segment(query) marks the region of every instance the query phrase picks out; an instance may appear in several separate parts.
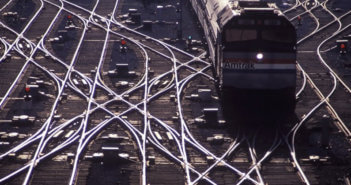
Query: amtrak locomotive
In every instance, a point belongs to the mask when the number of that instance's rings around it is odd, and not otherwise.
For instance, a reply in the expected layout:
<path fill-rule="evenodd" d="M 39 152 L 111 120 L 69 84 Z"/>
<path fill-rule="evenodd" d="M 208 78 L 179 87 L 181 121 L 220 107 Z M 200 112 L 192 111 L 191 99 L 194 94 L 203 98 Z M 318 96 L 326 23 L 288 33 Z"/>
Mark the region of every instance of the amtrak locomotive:
<path fill-rule="evenodd" d="M 295 103 L 296 73 L 296 32 L 295 28 L 277 7 L 274 3 L 270 3 L 259 1 L 210 0 L 190 0 L 194 9 L 203 28 L 208 45 L 209 54 L 214 66 L 216 76 L 218 80 L 218 84 L 222 92 L 237 90 L 255 90 L 255 92 L 269 92 L 294 107 Z"/>

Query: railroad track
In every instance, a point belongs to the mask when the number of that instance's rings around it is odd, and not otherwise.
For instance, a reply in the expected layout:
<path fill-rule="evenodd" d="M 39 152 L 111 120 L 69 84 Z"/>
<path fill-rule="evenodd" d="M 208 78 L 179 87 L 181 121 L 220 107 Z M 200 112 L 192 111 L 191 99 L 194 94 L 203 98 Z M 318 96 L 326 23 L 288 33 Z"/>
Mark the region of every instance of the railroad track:
<path fill-rule="evenodd" d="M 341 129 L 348 137 L 350 133 L 347 127 L 343 122 L 329 102 L 329 98 L 334 92 L 336 88 L 331 87 L 336 85 L 336 83 L 340 83 L 344 88 L 349 89 L 347 85 L 325 62 L 321 55 L 321 48 L 325 42 L 329 41 L 332 38 L 339 33 L 342 27 L 341 19 L 346 16 L 348 16 L 350 12 L 348 12 L 341 16 L 337 17 L 325 7 L 325 2 L 320 5 L 324 10 L 324 12 L 329 12 L 332 21 L 327 22 L 323 24 L 319 23 L 317 16 L 311 12 L 312 16 L 317 20 L 317 25 L 315 30 L 306 36 L 299 40 L 298 44 L 305 44 L 306 47 L 311 48 L 316 48 L 315 51 L 299 51 L 302 53 L 297 57 L 302 57 L 299 60 L 298 66 L 316 91 L 319 97 L 327 100 L 326 103 L 329 110 L 332 114 L 341 124 L 339 125 Z M 314 43 L 319 39 L 315 39 L 324 37 L 328 37 L 318 43 Z M 336 28 L 332 27 L 335 23 Z M 330 80 L 327 84 L 324 82 Z M 327 78 L 330 74 L 331 78 Z M 310 39 L 313 42 L 309 42 Z M 337 28 L 337 23 L 339 25 Z M 325 16 L 323 12 L 323 16 Z"/>
<path fill-rule="evenodd" d="M 24 139 L 14 142 L 1 152 L 0 158 L 6 170 L 2 170 L 0 181 L 26 184 L 49 183 L 59 179 L 62 184 L 93 184 L 102 172 L 110 169 L 119 175 L 110 174 L 108 178 L 100 180 L 106 184 L 118 183 L 125 184 L 152 184 L 163 183 L 170 180 L 174 184 L 285 184 L 275 179 L 274 174 L 280 177 L 287 177 L 287 184 L 318 184 L 314 169 L 307 164 L 301 164 L 300 151 L 295 142 L 303 124 L 314 118 L 317 112 L 330 115 L 339 129 L 348 136 L 349 125 L 339 115 L 340 110 L 334 107 L 332 96 L 349 95 L 348 85 L 327 63 L 321 54 L 331 51 L 333 40 L 348 31 L 347 18 L 349 12 L 336 16 L 327 8 L 327 2 L 317 2 L 313 5 L 298 1 L 287 11 L 292 20 L 296 20 L 298 15 L 303 16 L 303 25 L 308 21 L 315 21 L 316 29 L 301 32 L 300 46 L 315 50 L 306 52 L 302 49 L 299 55 L 298 66 L 302 74 L 301 82 L 297 97 L 309 106 L 304 109 L 298 109 L 297 113 L 306 115 L 296 124 L 288 123 L 292 128 L 273 129 L 255 128 L 250 131 L 238 129 L 238 133 L 234 135 L 219 127 L 209 128 L 197 125 L 203 119 L 201 109 L 209 107 L 219 107 L 219 115 L 221 115 L 220 103 L 211 71 L 211 64 L 205 59 L 205 54 L 200 52 L 192 54 L 160 40 L 149 36 L 145 32 L 129 27 L 117 18 L 123 10 L 121 6 L 128 3 L 121 1 L 104 2 L 100 1 L 84 3 L 80 2 L 42 0 L 37 1 L 39 8 L 35 10 L 22 29 L 16 30 L 1 20 L 0 24 L 13 39 L 1 39 L 4 49 L 0 64 L 17 71 L 17 77 L 10 77 L 12 84 L 6 87 L 0 103 L 1 110 L 14 109 L 10 99 L 14 96 L 23 96 L 24 79 L 31 75 L 40 75 L 43 79 L 50 81 L 48 93 L 51 98 L 41 111 L 43 115 L 37 126 L 29 128 L 30 132 Z M 123 82 L 112 78 L 109 73 L 118 62 L 111 62 L 115 57 L 127 60 L 135 60 L 133 77 L 121 77 Z M 58 33 L 67 23 L 70 18 L 75 26 L 73 35 L 77 38 L 60 45 L 48 41 L 49 38 L 58 37 Z M 119 162 L 108 167 L 108 151 L 101 157 L 101 150 L 104 148 L 119 151 Z M 198 89 L 212 89 L 210 96 L 207 100 L 196 99 L 191 93 L 196 93 Z M 20 165 L 7 164 L 11 155 L 29 153 Z M 9 52 L 25 61 L 14 66 L 3 62 Z M 123 40 L 127 42 L 129 58 L 117 51 Z M 125 136 L 120 142 L 112 138 L 115 133 Z M 18 1 L 12 1 L 4 5 L 1 12 Z M 275 169 L 282 167 L 289 170 L 279 173 Z M 7 132 L 14 128 L 3 126 Z M 310 92 L 315 92 L 316 96 L 309 96 Z M 115 142 L 107 142 L 109 136 Z M 25 44 L 30 46 L 26 49 L 22 49 Z M 282 142 L 288 147 L 282 149 Z M 209 144 L 216 141 L 222 144 Z M 43 35 L 38 41 L 38 35 Z M 17 102 L 20 106 L 23 100 Z M 228 125 L 232 120 L 226 120 Z M 57 177 L 51 177 L 57 172 Z M 304 18 L 312 16 L 310 20 Z"/>

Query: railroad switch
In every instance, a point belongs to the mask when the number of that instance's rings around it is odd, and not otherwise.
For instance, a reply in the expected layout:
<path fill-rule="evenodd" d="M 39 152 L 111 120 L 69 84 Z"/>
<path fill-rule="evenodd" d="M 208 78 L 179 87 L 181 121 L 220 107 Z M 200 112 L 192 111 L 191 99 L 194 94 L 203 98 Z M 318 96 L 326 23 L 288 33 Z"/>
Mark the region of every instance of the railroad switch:
<path fill-rule="evenodd" d="M 166 87 L 169 83 L 170 81 L 169 80 L 165 80 L 165 81 L 161 83 L 160 87 L 162 88 Z"/>
<path fill-rule="evenodd" d="M 348 40 L 337 40 L 336 42 L 338 50 L 340 54 L 346 54 L 348 50 Z"/>
<path fill-rule="evenodd" d="M 14 23 L 18 21 L 19 20 L 19 16 L 17 12 L 6 12 L 1 15 L 6 19 L 4 20 Z"/>
<path fill-rule="evenodd" d="M 147 157 L 148 159 L 147 161 L 148 165 L 155 165 L 155 161 L 156 157 L 152 155 L 150 155 Z"/>
<path fill-rule="evenodd" d="M 38 85 L 39 89 L 40 88 L 44 87 L 45 83 L 43 80 L 35 80 L 37 81 L 30 83 L 33 85 Z"/>
<path fill-rule="evenodd" d="M 169 141 L 173 141 L 174 139 L 171 133 L 170 132 L 166 132 L 167 137 Z"/>
<path fill-rule="evenodd" d="M 94 76 L 95 76 L 97 69 L 97 67 L 94 68 L 96 69 L 90 70 L 91 75 Z"/>
<path fill-rule="evenodd" d="M 170 101 L 175 102 L 176 102 L 176 96 L 174 95 L 170 95 Z"/>
<path fill-rule="evenodd" d="M 123 22 L 126 24 L 129 25 L 135 25 L 136 23 L 129 19 Z"/>
<path fill-rule="evenodd" d="M 25 88 L 25 92 L 28 93 L 32 93 L 33 94 L 37 93 L 38 89 L 39 89 L 39 85 L 35 84 L 37 83 L 33 83 L 31 84 L 27 84 Z"/>
<path fill-rule="evenodd" d="M 214 157 L 210 156 L 206 156 L 207 163 L 210 165 L 213 164 L 215 160 L 214 161 Z"/>
<path fill-rule="evenodd" d="M 199 99 L 199 95 L 197 94 L 192 94 L 189 96 L 187 96 L 185 97 L 191 100 L 198 100 Z"/>
<path fill-rule="evenodd" d="M 210 101 L 212 98 L 211 93 L 212 93 L 211 89 L 198 89 L 198 95 L 200 100 L 203 101 Z"/>
<path fill-rule="evenodd" d="M 158 141 L 162 141 L 163 140 L 162 137 L 159 132 L 155 131 L 154 130 L 154 134 L 156 138 Z"/>
<path fill-rule="evenodd" d="M 194 122 L 198 124 L 203 125 L 206 121 L 203 119 L 199 117 L 200 118 L 195 118 Z"/>
<path fill-rule="evenodd" d="M 172 116 L 172 121 L 174 122 L 178 122 L 179 118 L 178 116 Z"/>
<path fill-rule="evenodd" d="M 63 43 L 64 41 L 63 37 L 60 35 L 60 36 L 52 38 L 49 39 L 49 42 L 56 43 Z"/>
<path fill-rule="evenodd" d="M 127 153 L 119 153 L 118 156 L 118 160 L 121 161 L 121 160 L 125 162 L 131 162 L 130 159 L 130 155 Z"/>
<path fill-rule="evenodd" d="M 218 125 L 220 126 L 224 126 L 226 123 L 226 121 L 221 119 L 222 120 L 218 120 Z"/>
<path fill-rule="evenodd" d="M 152 31 L 152 27 L 153 23 L 151 20 L 145 20 L 141 23 L 143 23 L 143 29 L 147 31 Z"/>
<path fill-rule="evenodd" d="M 224 138 L 223 134 L 215 134 L 211 137 L 207 137 L 207 141 L 211 143 L 212 144 L 216 145 L 220 145 L 223 144 L 224 140 Z"/>
<path fill-rule="evenodd" d="M 129 8 L 131 9 L 128 9 L 128 13 L 129 15 L 134 13 L 138 13 L 138 9 L 133 8 Z"/>
<path fill-rule="evenodd" d="M 119 147 L 109 146 L 105 146 L 101 148 L 101 149 L 103 153 L 103 158 L 104 164 L 107 164 L 112 162 L 116 162 L 118 159 L 118 155 L 120 151 L 120 148 Z"/>
<path fill-rule="evenodd" d="M 67 100 L 68 96 L 68 94 L 66 93 L 62 93 L 61 98 L 61 100 Z"/>
<path fill-rule="evenodd" d="M 108 76 L 111 77 L 117 77 L 117 74 L 115 70 L 109 70 L 108 72 Z"/>
<path fill-rule="evenodd" d="M 58 32 L 59 36 L 58 36 L 63 42 L 67 40 L 68 40 L 69 36 L 68 38 L 68 31 L 66 30 L 58 30 Z"/>
<path fill-rule="evenodd" d="M 204 119 L 205 119 L 207 124 L 210 125 L 217 125 L 218 123 L 218 108 L 204 108 L 203 111 Z"/>
<path fill-rule="evenodd" d="M 172 44 L 170 43 L 174 43 L 177 41 L 175 39 L 171 39 L 171 38 L 166 37 L 162 39 L 164 42 L 168 43 Z"/>
<path fill-rule="evenodd" d="M 155 71 L 153 70 L 150 69 L 152 68 L 148 68 L 148 72 L 150 78 L 151 77 L 155 74 Z"/>
<path fill-rule="evenodd" d="M 163 20 L 164 19 L 164 15 L 168 12 L 166 12 L 164 7 L 160 5 L 158 5 L 157 7 L 156 5 L 156 9 L 155 13 L 158 21 L 159 20 Z"/>
<path fill-rule="evenodd" d="M 53 118 L 54 121 L 59 121 L 62 117 L 62 115 L 60 113 L 59 115 L 55 115 Z"/>
<path fill-rule="evenodd" d="M 325 163 L 329 161 L 330 159 L 330 157 L 328 156 L 322 157 L 318 155 L 309 155 L 308 158 L 304 158 L 299 160 L 303 162 L 316 163 Z M 296 166 L 293 167 L 296 168 Z"/>
<path fill-rule="evenodd" d="M 0 137 L 1 140 L 3 140 L 7 141 L 8 139 L 8 134 L 3 132 L 2 133 Z"/>
<path fill-rule="evenodd" d="M 12 56 L 11 54 L 7 54 L 4 59 L 4 62 L 9 62 L 11 60 Z"/>
<path fill-rule="evenodd" d="M 30 76 L 27 81 L 27 84 L 32 84 L 36 82 L 38 80 L 40 80 L 40 78 L 34 76 Z"/>
<path fill-rule="evenodd" d="M 0 146 L 3 147 L 9 146 L 11 144 L 8 142 L 0 142 Z"/>
<path fill-rule="evenodd" d="M 104 154 L 101 152 L 96 152 L 98 153 L 93 153 L 92 158 L 93 161 L 95 161 L 99 162 L 103 160 Z"/>
<path fill-rule="evenodd" d="M 136 24 L 140 24 L 141 22 L 141 13 L 130 13 L 129 16 L 132 22 L 134 22 Z"/>
<path fill-rule="evenodd" d="M 129 94 L 125 94 L 121 97 L 124 98 L 122 99 L 129 100 L 129 96 L 130 98 Z M 123 119 L 123 117 L 127 117 L 125 116 L 120 117 Z"/>
<path fill-rule="evenodd" d="M 23 153 L 25 154 L 21 154 L 17 156 L 17 160 L 22 161 L 20 160 L 25 161 L 26 161 L 30 160 L 32 156 L 29 154 Z"/>
<path fill-rule="evenodd" d="M 347 40 L 350 41 L 351 39 L 351 34 L 343 36 L 343 40 Z"/>
<path fill-rule="evenodd" d="M 12 152 L 13 153 L 9 153 L 7 156 L 9 160 L 15 160 L 16 156 L 16 153 Z"/>
<path fill-rule="evenodd" d="M 11 133 L 7 133 L 7 134 L 3 136 L 8 136 L 5 138 L 10 141 L 12 141 L 18 139 L 22 139 L 26 137 L 28 135 L 24 134 L 20 134 L 17 132 L 9 132 Z M 1 138 L 4 139 L 3 137 Z"/>
<path fill-rule="evenodd" d="M 66 154 L 67 160 L 67 161 L 74 160 L 75 154 L 73 153 L 68 153 Z"/>
<path fill-rule="evenodd" d="M 124 15 L 120 15 L 119 18 L 124 21 L 128 19 L 129 18 L 129 14 L 122 14 Z"/>
<path fill-rule="evenodd" d="M 107 141 L 108 142 L 115 143 L 119 143 L 123 141 L 123 140 L 127 140 L 129 138 L 124 136 L 120 136 L 117 134 L 109 134 L 106 136 L 101 137 L 101 139 L 103 139 Z"/>
<path fill-rule="evenodd" d="M 44 56 L 46 59 L 50 59 L 52 57 L 47 53 L 46 52 Z M 40 39 L 39 38 L 39 40 L 40 40 Z"/>
<path fill-rule="evenodd" d="M 212 92 L 211 89 L 198 89 L 198 93 L 196 94 L 191 94 L 191 95 L 186 97 L 186 98 L 194 101 L 199 100 L 201 101 L 208 102 L 212 99 L 212 94 L 211 96 Z"/>
<path fill-rule="evenodd" d="M 124 63 L 119 63 L 117 64 L 116 65 L 116 71 L 118 76 L 128 76 L 129 74 L 129 69 L 128 64 Z"/>
<path fill-rule="evenodd" d="M 127 81 L 118 81 L 119 82 L 115 83 L 115 86 L 118 87 L 125 88 L 126 87 L 130 87 L 134 85 L 134 83 L 131 83 Z"/>
<path fill-rule="evenodd" d="M 110 93 L 109 92 L 108 97 L 110 100 L 114 98 L 114 94 Z"/>

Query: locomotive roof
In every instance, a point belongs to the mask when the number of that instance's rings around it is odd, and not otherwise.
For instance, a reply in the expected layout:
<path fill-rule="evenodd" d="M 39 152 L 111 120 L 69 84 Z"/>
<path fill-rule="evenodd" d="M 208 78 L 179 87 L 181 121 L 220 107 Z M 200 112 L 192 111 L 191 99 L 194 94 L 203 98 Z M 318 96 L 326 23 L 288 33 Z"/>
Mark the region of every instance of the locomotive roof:
<path fill-rule="evenodd" d="M 267 13 L 279 15 L 282 14 L 280 10 L 278 8 L 275 3 L 270 3 L 262 1 L 249 1 L 245 0 L 247 1 L 232 1 L 232 3 L 230 3 L 231 7 L 232 10 L 237 12 L 241 14 L 250 13 L 254 11 L 256 12 L 254 13 Z"/>
<path fill-rule="evenodd" d="M 243 1 L 237 0 L 209 0 L 207 4 L 211 4 L 213 8 L 213 13 L 217 15 L 216 19 L 219 25 L 219 27 L 223 27 L 227 22 L 235 16 L 244 15 L 250 15 L 248 14 L 257 15 L 270 14 L 281 15 L 282 13 L 275 4 L 276 3 L 270 3 L 262 1 L 252 0 L 247 0 Z"/>
<path fill-rule="evenodd" d="M 255 16 L 260 15 L 282 15 L 281 11 L 277 7 L 274 3 L 270 3 L 261 1 L 253 0 L 194 0 L 190 0 L 199 17 L 201 23 L 204 28 L 206 33 L 214 38 L 218 38 L 218 34 L 223 28 L 227 23 L 235 17 L 239 17 L 243 15 L 251 15 Z"/>

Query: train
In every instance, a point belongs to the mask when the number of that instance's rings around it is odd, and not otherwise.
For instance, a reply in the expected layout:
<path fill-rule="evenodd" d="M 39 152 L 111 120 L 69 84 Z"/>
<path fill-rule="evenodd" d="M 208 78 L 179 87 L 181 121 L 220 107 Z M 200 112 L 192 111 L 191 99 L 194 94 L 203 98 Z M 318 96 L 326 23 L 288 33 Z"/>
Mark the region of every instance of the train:
<path fill-rule="evenodd" d="M 296 102 L 295 94 L 296 86 L 296 51 L 297 41 L 296 30 L 294 26 L 274 3 L 260 1 L 246 0 L 242 1 L 238 0 L 190 0 L 192 6 L 204 31 L 206 41 L 208 45 L 208 51 L 210 59 L 213 64 L 214 73 L 218 82 L 218 86 L 223 95 L 233 96 L 233 92 L 243 95 L 258 94 L 266 94 L 266 97 L 274 98 L 279 105 L 290 107 L 290 111 L 294 111 Z"/>

